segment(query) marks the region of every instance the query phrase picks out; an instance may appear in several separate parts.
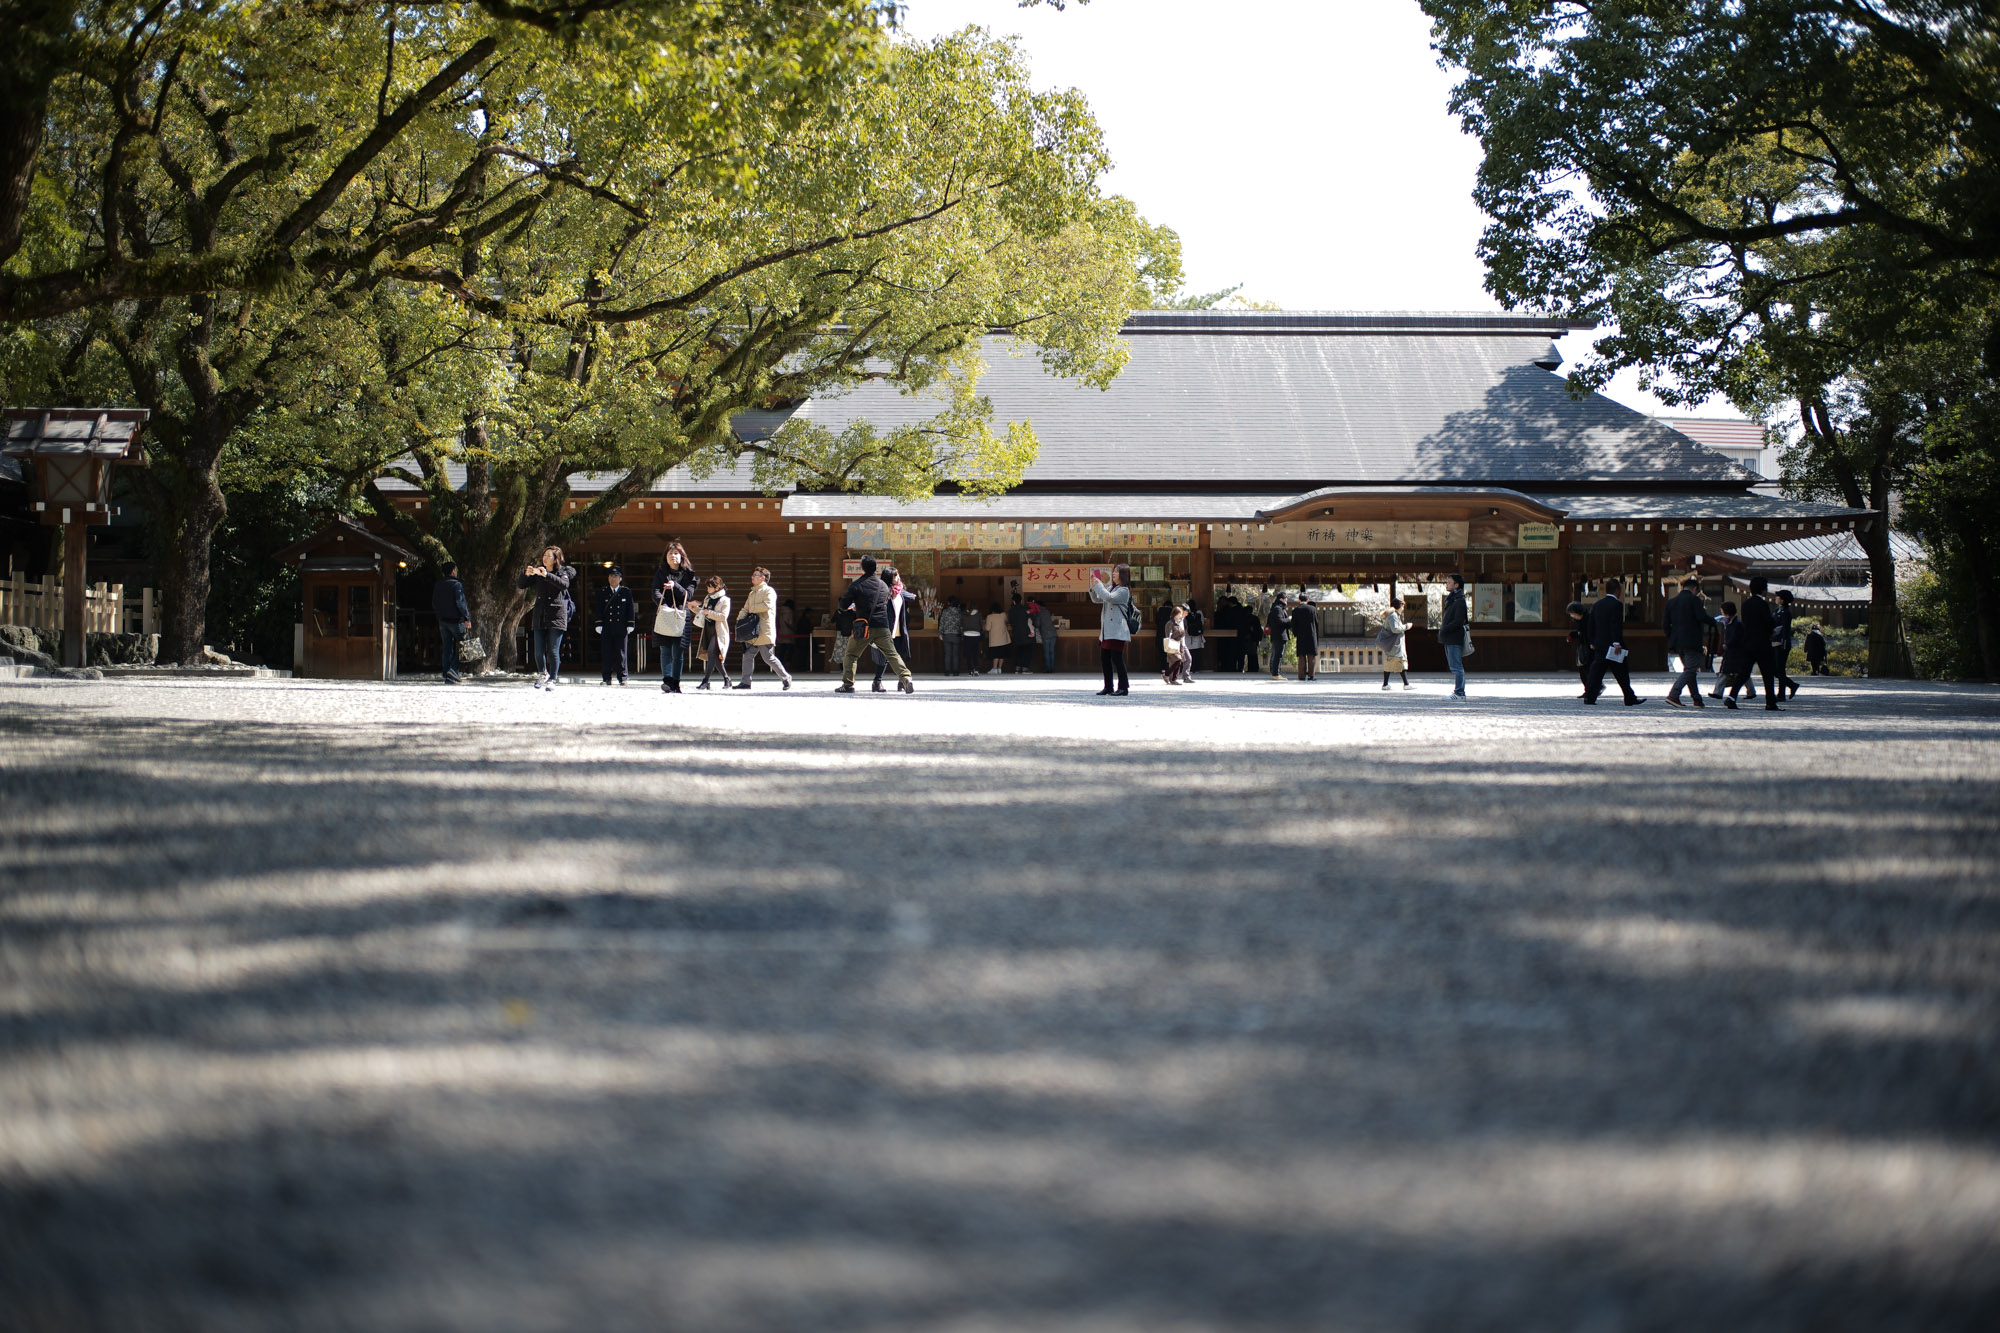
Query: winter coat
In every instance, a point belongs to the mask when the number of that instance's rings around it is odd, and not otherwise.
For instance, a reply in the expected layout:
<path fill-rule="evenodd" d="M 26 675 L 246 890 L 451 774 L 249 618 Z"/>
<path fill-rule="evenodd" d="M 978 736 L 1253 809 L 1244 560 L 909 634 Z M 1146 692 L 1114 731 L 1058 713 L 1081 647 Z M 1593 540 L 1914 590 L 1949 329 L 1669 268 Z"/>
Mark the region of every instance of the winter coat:
<path fill-rule="evenodd" d="M 1011 641 L 1016 644 L 1027 644 L 1031 639 L 1031 628 L 1029 612 L 1024 604 L 1015 604 L 1006 612 Z"/>
<path fill-rule="evenodd" d="M 470 618 L 462 582 L 454 577 L 447 576 L 438 580 L 433 587 L 433 609 L 441 624 L 464 624 L 469 622 Z"/>
<path fill-rule="evenodd" d="M 963 614 L 960 607 L 948 604 L 940 612 L 938 626 L 939 633 L 942 639 L 948 640 L 957 638 L 961 632 Z"/>
<path fill-rule="evenodd" d="M 1722 639 L 1723 647 L 1722 673 L 1726 676 L 1747 675 L 1755 663 L 1755 654 L 1752 642 L 1740 614 L 1724 627 Z"/>
<path fill-rule="evenodd" d="M 1789 655 L 1794 645 L 1794 638 L 1792 626 L 1792 611 L 1782 602 L 1772 603 L 1773 640 L 1782 655 L 1780 660 Z"/>
<path fill-rule="evenodd" d="M 1804 651 L 1809 661 L 1817 663 L 1824 660 L 1828 653 L 1827 641 L 1821 631 L 1815 627 L 1807 633 L 1804 640 Z"/>
<path fill-rule="evenodd" d="M 1707 634 L 1711 623 L 1702 598 L 1691 591 L 1683 590 L 1668 603 L 1663 614 L 1662 627 L 1666 635 L 1668 651 L 1677 655 L 1694 656 L 1704 653 Z"/>
<path fill-rule="evenodd" d="M 1290 627 L 1300 651 L 1308 654 L 1315 653 L 1318 647 L 1319 627 L 1317 609 L 1310 604 L 1302 604 L 1294 608 L 1290 622 Z"/>
<path fill-rule="evenodd" d="M 1406 650 L 1406 637 L 1408 625 L 1398 612 L 1391 610 L 1385 618 L 1381 628 L 1388 633 L 1384 650 L 1385 661 L 1396 660 L 1407 661 Z"/>
<path fill-rule="evenodd" d="M 1109 642 L 1130 642 L 1131 634 L 1123 609 L 1132 601 L 1130 589 L 1120 586 L 1108 586 L 1093 578 L 1089 591 L 1090 600 L 1102 605 L 1100 639 Z"/>
<path fill-rule="evenodd" d="M 569 625 L 570 607 L 569 589 L 574 576 L 574 568 L 562 564 L 553 570 L 543 570 L 532 575 L 524 574 L 517 578 L 517 588 L 532 591 L 535 599 L 531 612 L 529 629 L 537 631 L 549 630 L 566 631 Z"/>
<path fill-rule="evenodd" d="M 697 588 L 697 575 L 685 561 L 677 571 L 663 562 L 656 568 L 652 581 L 652 595 L 656 608 L 663 605 L 684 609 L 694 600 Z"/>
<path fill-rule="evenodd" d="M 1622 643 L 1625 620 L 1624 606 L 1617 597 L 1607 594 L 1591 606 L 1587 619 L 1590 629 L 1590 642 L 1593 649 L 1601 653 L 1614 645 Z"/>
<path fill-rule="evenodd" d="M 1436 639 L 1441 645 L 1463 647 L 1469 627 L 1469 617 L 1463 588 L 1450 591 L 1445 594 Z"/>
<path fill-rule="evenodd" d="M 631 589 L 622 585 L 615 589 L 606 587 L 599 595 L 596 608 L 596 628 L 599 633 L 612 636 L 629 634 L 636 625 L 636 602 Z"/>
<path fill-rule="evenodd" d="M 705 600 L 699 613 L 703 624 L 702 647 L 704 654 L 711 648 L 726 657 L 729 650 L 731 638 L 731 616 L 732 602 L 727 594 L 718 592 Z"/>
<path fill-rule="evenodd" d="M 1057 642 L 1057 634 L 1053 612 L 1047 605 L 1039 605 L 1031 618 L 1039 641 L 1045 644 Z"/>
<path fill-rule="evenodd" d="M 1774 621 L 1770 603 L 1761 595 L 1751 594 L 1743 602 L 1737 620 L 1742 626 L 1743 650 L 1753 657 L 1761 656 L 1771 647 L 1774 636 Z"/>
<path fill-rule="evenodd" d="M 843 635 L 851 634 L 854 620 L 865 620 L 871 628 L 889 628 L 891 624 L 890 596 L 888 588 L 878 575 L 864 575 L 852 582 L 840 600 L 837 627 Z"/>
<path fill-rule="evenodd" d="M 989 613 L 985 620 L 985 629 L 989 648 L 998 648 L 1011 646 L 1008 618 L 1004 613 Z"/>
<path fill-rule="evenodd" d="M 778 600 L 774 589 L 768 582 L 760 586 L 753 585 L 742 606 L 741 615 L 755 614 L 760 618 L 756 635 L 740 641 L 747 646 L 754 647 L 771 645 L 776 641 Z"/>

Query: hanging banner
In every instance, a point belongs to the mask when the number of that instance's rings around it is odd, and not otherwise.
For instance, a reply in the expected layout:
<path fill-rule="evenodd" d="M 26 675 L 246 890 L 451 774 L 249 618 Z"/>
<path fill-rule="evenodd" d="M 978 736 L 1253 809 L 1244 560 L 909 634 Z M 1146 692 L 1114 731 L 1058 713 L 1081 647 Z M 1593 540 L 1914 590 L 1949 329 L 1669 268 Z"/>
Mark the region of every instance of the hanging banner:
<path fill-rule="evenodd" d="M 1436 551 L 1461 550 L 1467 545 L 1469 523 L 1465 521 L 1326 521 L 1318 522 L 1282 522 L 1265 525 L 1216 525 L 1211 542 L 1216 550 L 1265 551 L 1330 550 L 1348 551 L 1371 550 Z"/>
<path fill-rule="evenodd" d="M 994 523 L 902 522 L 892 521 L 847 524 L 846 543 L 849 550 L 881 551 L 890 550 L 919 551 L 1013 551 L 1021 548 L 1023 526 L 1018 523 Z"/>

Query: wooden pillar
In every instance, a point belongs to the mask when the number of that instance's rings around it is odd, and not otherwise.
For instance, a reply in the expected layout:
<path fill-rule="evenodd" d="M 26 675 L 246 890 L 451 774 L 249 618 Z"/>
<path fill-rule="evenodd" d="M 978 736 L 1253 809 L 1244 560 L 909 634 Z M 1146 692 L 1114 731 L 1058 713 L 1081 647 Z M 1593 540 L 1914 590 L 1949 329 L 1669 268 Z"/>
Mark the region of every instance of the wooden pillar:
<path fill-rule="evenodd" d="M 847 583 L 843 573 L 843 567 L 846 556 L 846 536 L 841 524 L 828 524 L 829 584 L 829 610 L 836 608 L 841 596 L 846 591 Z"/>
<path fill-rule="evenodd" d="M 85 636 L 87 527 L 82 521 L 65 524 L 65 570 L 63 620 L 63 649 L 64 665 L 71 667 L 82 667 L 85 663 Z"/>
<path fill-rule="evenodd" d="M 1214 553 L 1212 543 L 1212 524 L 1197 524 L 1197 544 L 1191 560 L 1191 598 L 1207 617 L 1214 613 Z"/>

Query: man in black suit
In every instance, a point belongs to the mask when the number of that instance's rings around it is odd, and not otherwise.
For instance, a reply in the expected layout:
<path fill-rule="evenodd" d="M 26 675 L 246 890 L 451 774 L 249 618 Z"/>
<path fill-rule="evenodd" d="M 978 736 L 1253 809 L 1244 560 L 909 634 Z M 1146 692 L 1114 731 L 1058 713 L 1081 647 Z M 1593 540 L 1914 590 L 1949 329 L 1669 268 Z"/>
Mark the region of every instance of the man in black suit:
<path fill-rule="evenodd" d="M 1772 609 L 1766 597 L 1769 582 L 1763 575 L 1751 577 L 1749 596 L 1745 599 L 1739 615 L 1744 649 L 1762 677 L 1766 711 L 1783 711 L 1778 705 L 1774 682 L 1775 654 L 1774 650 L 1775 624 Z M 1742 673 L 1742 679 L 1747 681 L 1749 673 L 1747 669 Z M 1735 687 L 1732 683 L 1730 697 L 1735 698 Z"/>
<path fill-rule="evenodd" d="M 1710 624 L 1698 581 L 1691 577 L 1665 606 L 1662 623 L 1669 653 L 1679 655 L 1682 670 L 1669 689 L 1666 700 L 1671 706 L 1682 707 L 1680 696 L 1684 688 L 1688 691 L 1690 703 L 1697 708 L 1705 708 L 1698 682 L 1698 674 L 1706 655 L 1706 639 Z"/>
<path fill-rule="evenodd" d="M 1602 691 L 1604 673 L 1609 669 L 1620 687 L 1627 707 L 1644 702 L 1631 688 L 1625 649 L 1622 642 L 1625 610 L 1619 597 L 1620 583 L 1610 579 L 1604 586 L 1604 594 L 1592 607 L 1589 615 L 1590 639 L 1594 654 L 1586 684 L 1584 703 L 1594 705 Z"/>

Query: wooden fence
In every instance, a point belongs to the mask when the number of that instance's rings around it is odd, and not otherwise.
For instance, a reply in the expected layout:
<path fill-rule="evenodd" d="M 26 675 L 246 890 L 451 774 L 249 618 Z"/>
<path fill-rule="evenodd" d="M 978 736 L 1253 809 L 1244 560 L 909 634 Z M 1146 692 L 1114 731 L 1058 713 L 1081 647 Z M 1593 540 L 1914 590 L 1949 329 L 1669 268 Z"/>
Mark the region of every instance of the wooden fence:
<path fill-rule="evenodd" d="M 158 621 L 153 588 L 141 589 L 138 598 L 128 598 L 123 585 L 98 583 L 85 591 L 85 630 L 92 633 L 158 633 Z M 63 586 L 50 576 L 31 581 L 18 572 L 0 582 L 0 623 L 54 631 L 63 629 Z"/>

